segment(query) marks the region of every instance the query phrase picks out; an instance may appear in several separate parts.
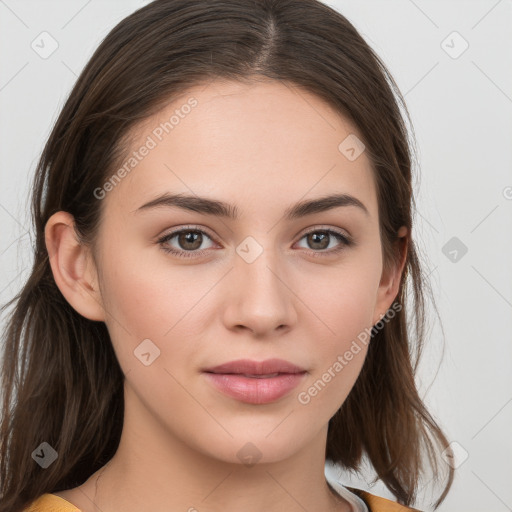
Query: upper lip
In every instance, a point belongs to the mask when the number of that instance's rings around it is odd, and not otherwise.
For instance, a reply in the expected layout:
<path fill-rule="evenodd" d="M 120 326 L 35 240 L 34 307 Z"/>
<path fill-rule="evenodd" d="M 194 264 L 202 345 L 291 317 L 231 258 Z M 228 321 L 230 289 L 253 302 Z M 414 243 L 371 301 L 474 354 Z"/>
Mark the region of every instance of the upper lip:
<path fill-rule="evenodd" d="M 234 374 L 265 375 L 277 373 L 301 373 L 307 371 L 302 368 L 288 361 L 276 358 L 259 361 L 244 359 L 236 360 L 203 370 L 211 373 Z"/>

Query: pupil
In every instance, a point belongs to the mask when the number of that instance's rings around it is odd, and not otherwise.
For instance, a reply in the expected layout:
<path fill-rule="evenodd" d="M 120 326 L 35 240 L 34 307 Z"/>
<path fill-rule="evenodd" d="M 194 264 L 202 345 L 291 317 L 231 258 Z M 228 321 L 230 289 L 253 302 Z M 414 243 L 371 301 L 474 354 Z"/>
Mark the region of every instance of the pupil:
<path fill-rule="evenodd" d="M 324 242 L 321 246 L 322 247 L 315 247 L 317 248 L 324 249 L 329 245 L 325 243 L 328 239 L 328 237 L 326 233 L 319 235 L 316 232 L 309 236 L 311 236 L 313 240 L 313 243 Z"/>
<path fill-rule="evenodd" d="M 184 243 L 184 248 L 186 248 L 190 250 L 196 249 L 201 246 L 200 233 L 196 232 L 185 232 L 181 234 L 180 235 L 180 244 Z M 193 246 L 194 247 L 189 247 L 187 248 L 187 244 L 192 244 Z M 197 243 L 198 239 L 200 243 Z M 194 245 L 194 241 L 197 242 Z"/>

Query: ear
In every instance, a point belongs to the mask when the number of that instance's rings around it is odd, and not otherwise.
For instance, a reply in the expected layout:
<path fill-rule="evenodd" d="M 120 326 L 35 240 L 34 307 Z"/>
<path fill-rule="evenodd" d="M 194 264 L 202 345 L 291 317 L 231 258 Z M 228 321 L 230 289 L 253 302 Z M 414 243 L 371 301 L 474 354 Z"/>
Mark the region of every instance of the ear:
<path fill-rule="evenodd" d="M 397 236 L 398 238 L 395 242 L 394 250 L 399 253 L 399 263 L 388 269 L 383 270 L 377 294 L 377 301 L 375 306 L 373 324 L 374 325 L 382 318 L 391 306 L 398 293 L 402 274 L 407 257 L 407 228 L 403 225 L 398 231 Z"/>
<path fill-rule="evenodd" d="M 59 289 L 70 305 L 81 315 L 91 320 L 98 321 L 105 321 L 105 316 L 100 293 L 98 287 L 97 270 L 89 248 L 80 243 L 76 235 L 73 215 L 66 212 L 60 211 L 50 217 L 45 227 L 45 241 L 54 278 Z"/>

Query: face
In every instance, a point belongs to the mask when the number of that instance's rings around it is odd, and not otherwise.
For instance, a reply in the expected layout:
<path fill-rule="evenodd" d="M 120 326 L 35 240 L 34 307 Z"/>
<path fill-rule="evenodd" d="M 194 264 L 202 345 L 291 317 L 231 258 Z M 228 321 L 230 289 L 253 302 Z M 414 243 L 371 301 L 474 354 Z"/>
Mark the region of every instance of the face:
<path fill-rule="evenodd" d="M 240 463 L 240 450 L 254 450 L 262 463 L 282 460 L 315 441 L 348 395 L 363 365 L 368 346 L 359 342 L 359 351 L 349 360 L 344 356 L 358 336 L 377 322 L 393 300 L 384 293 L 376 190 L 367 154 L 350 159 L 338 148 L 341 142 L 359 132 L 319 98 L 303 90 L 274 81 L 249 85 L 219 81 L 191 90 L 136 128 L 122 179 L 101 189 L 103 217 L 98 239 L 96 263 L 106 324 L 125 377 L 126 408 L 138 412 L 130 428 L 142 430 L 156 424 L 160 432 L 199 452 L 223 461 Z M 260 361 L 281 358 L 304 370 L 284 393 L 282 376 L 270 380 L 247 377 L 225 377 L 229 390 L 221 390 L 206 369 L 238 359 Z M 332 201 L 331 208 L 303 209 L 287 216 L 295 204 L 313 201 L 335 194 L 355 197 L 364 207 Z M 189 196 L 196 202 L 168 202 L 142 207 L 165 194 Z M 221 209 L 201 202 L 199 198 L 230 204 L 221 216 Z M 344 360 L 341 371 L 335 363 Z"/>

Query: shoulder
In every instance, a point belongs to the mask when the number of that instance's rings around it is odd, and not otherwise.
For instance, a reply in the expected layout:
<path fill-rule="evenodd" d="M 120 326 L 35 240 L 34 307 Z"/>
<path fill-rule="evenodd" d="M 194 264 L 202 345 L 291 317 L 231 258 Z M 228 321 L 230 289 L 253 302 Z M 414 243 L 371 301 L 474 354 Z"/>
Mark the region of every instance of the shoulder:
<path fill-rule="evenodd" d="M 81 512 L 79 509 L 69 502 L 62 498 L 54 494 L 47 494 L 42 495 L 30 504 L 23 512 Z"/>
<path fill-rule="evenodd" d="M 362 499 L 366 504 L 370 512 L 422 512 L 417 509 L 411 508 L 390 500 L 369 493 L 369 492 L 356 488 L 348 487 L 346 488 Z"/>

